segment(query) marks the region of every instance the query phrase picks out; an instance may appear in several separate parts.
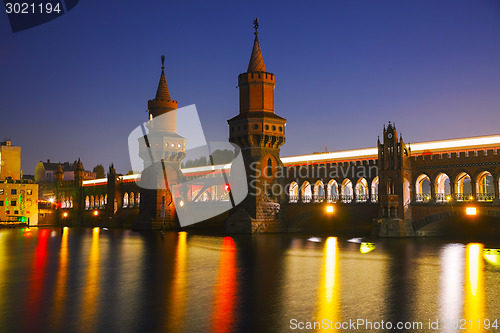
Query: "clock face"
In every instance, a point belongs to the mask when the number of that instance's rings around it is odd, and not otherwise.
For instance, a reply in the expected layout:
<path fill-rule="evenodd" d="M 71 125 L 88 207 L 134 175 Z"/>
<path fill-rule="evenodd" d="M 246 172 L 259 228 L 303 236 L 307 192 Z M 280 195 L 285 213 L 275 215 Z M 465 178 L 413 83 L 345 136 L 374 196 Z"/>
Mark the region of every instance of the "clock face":
<path fill-rule="evenodd" d="M 388 136 L 389 140 L 390 139 L 393 137 L 392 133 L 389 133 Z"/>

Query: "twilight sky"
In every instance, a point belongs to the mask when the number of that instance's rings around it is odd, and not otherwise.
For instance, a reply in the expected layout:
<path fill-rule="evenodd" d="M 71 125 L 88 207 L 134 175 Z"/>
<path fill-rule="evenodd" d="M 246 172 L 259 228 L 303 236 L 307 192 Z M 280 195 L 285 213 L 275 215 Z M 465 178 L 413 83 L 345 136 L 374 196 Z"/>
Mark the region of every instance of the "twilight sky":
<path fill-rule="evenodd" d="M 267 70 L 276 75 L 275 108 L 277 114 L 288 119 L 282 156 L 311 153 L 315 151 L 352 149 L 374 146 L 385 122 L 393 121 L 407 142 L 413 142 L 483 135 L 500 134 L 500 0 L 459 1 L 455 0 L 281 1 L 81 1 L 72 11 L 46 24 L 17 33 L 12 33 L 5 13 L 0 14 L 0 140 L 10 136 L 14 145 L 22 145 L 22 167 L 25 174 L 32 174 L 38 160 L 72 161 L 80 157 L 87 170 L 100 163 L 106 167 L 113 162 L 118 172 L 126 173 L 130 168 L 127 139 L 130 132 L 147 118 L 147 100 L 154 98 L 160 74 L 160 54 L 166 54 L 166 74 L 171 96 L 179 102 L 179 107 L 196 104 L 208 141 L 228 141 L 227 120 L 238 113 L 237 75 L 247 70 L 253 41 L 252 20 L 258 16 L 260 21 L 259 38 Z"/>

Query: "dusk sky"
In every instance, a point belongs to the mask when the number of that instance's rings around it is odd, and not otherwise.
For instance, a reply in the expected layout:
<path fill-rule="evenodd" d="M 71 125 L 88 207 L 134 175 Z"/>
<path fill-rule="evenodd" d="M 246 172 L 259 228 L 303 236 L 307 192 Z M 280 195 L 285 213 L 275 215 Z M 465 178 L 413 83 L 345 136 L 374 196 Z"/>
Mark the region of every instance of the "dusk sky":
<path fill-rule="evenodd" d="M 91 170 L 96 165 L 114 163 L 118 172 L 125 173 L 131 169 L 128 153 L 127 139 L 130 132 L 147 119 L 147 100 L 154 98 L 161 70 L 160 55 L 166 54 L 166 74 L 171 96 L 179 102 L 179 107 L 196 104 L 208 141 L 228 141 L 227 120 L 238 113 L 237 75 L 247 70 L 254 37 L 251 20 L 260 17 L 259 38 L 267 71 L 276 74 L 275 112 L 287 119 L 286 140 L 281 156 L 305 154 L 324 150 L 326 145 L 329 151 L 373 147 L 385 122 L 394 122 L 407 143 L 483 135 L 500 134 L 500 0 L 460 1 L 454 0 L 374 1 L 100 1 L 81 0 L 75 8 L 61 17 L 40 26 L 12 34 L 6 13 L 0 14 L 0 140 L 10 136 L 13 145 L 22 146 L 22 167 L 25 174 L 33 174 L 37 161 L 73 161 L 80 157 L 86 169 Z"/>

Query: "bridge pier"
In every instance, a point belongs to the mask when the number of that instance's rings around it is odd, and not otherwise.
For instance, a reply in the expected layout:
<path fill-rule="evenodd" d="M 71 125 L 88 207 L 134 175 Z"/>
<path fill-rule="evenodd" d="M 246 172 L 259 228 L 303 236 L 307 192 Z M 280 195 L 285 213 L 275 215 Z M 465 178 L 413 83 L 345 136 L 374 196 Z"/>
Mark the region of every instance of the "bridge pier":
<path fill-rule="evenodd" d="M 413 229 L 413 226 L 411 220 L 405 220 L 398 218 L 384 218 L 377 220 L 374 226 L 373 236 L 384 237 L 412 237 L 416 235 Z"/>

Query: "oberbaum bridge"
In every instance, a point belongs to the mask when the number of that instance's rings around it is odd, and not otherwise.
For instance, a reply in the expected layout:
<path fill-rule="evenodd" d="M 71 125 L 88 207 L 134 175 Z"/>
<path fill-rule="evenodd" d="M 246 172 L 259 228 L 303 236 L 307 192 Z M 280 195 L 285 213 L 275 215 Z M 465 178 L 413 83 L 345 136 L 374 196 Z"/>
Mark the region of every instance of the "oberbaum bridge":
<path fill-rule="evenodd" d="M 376 147 L 363 149 L 280 157 L 280 148 L 285 142 L 285 119 L 274 112 L 275 75 L 266 70 L 258 39 L 256 25 L 254 43 L 247 71 L 238 76 L 240 109 L 238 115 L 228 120 L 229 128 L 229 142 L 239 145 L 244 160 L 248 183 L 256 184 L 242 203 L 225 213 L 189 227 L 211 229 L 230 233 L 293 232 L 321 230 L 330 232 L 343 231 L 365 231 L 378 236 L 408 236 L 433 234 L 445 220 L 451 229 L 455 220 L 485 217 L 500 224 L 500 149 L 500 135 L 407 144 L 391 122 L 385 125 Z M 84 169 L 79 159 L 75 169 L 74 180 L 64 181 L 61 167 L 56 174 L 56 198 L 58 202 L 58 224 L 74 226 L 113 226 L 140 229 L 180 229 L 175 208 L 191 209 L 220 204 L 231 199 L 229 185 L 207 179 L 224 179 L 231 174 L 231 163 L 181 169 L 181 162 L 185 155 L 185 139 L 176 134 L 176 121 L 153 130 L 164 139 L 162 147 L 167 169 L 176 176 L 168 178 L 168 187 L 161 189 L 145 189 L 138 185 L 145 173 L 118 177 L 112 164 L 105 179 L 83 180 Z M 149 120 L 168 113 L 175 120 L 179 103 L 171 98 L 166 80 L 162 58 L 162 70 L 155 98 L 148 101 Z M 181 196 L 182 202 L 172 202 L 176 183 L 190 179 L 190 185 Z M 257 162 L 258 168 L 249 167 L 252 162 Z M 139 140 L 138 144 L 148 145 L 147 141 Z M 285 191 L 274 191 L 283 187 Z"/>

